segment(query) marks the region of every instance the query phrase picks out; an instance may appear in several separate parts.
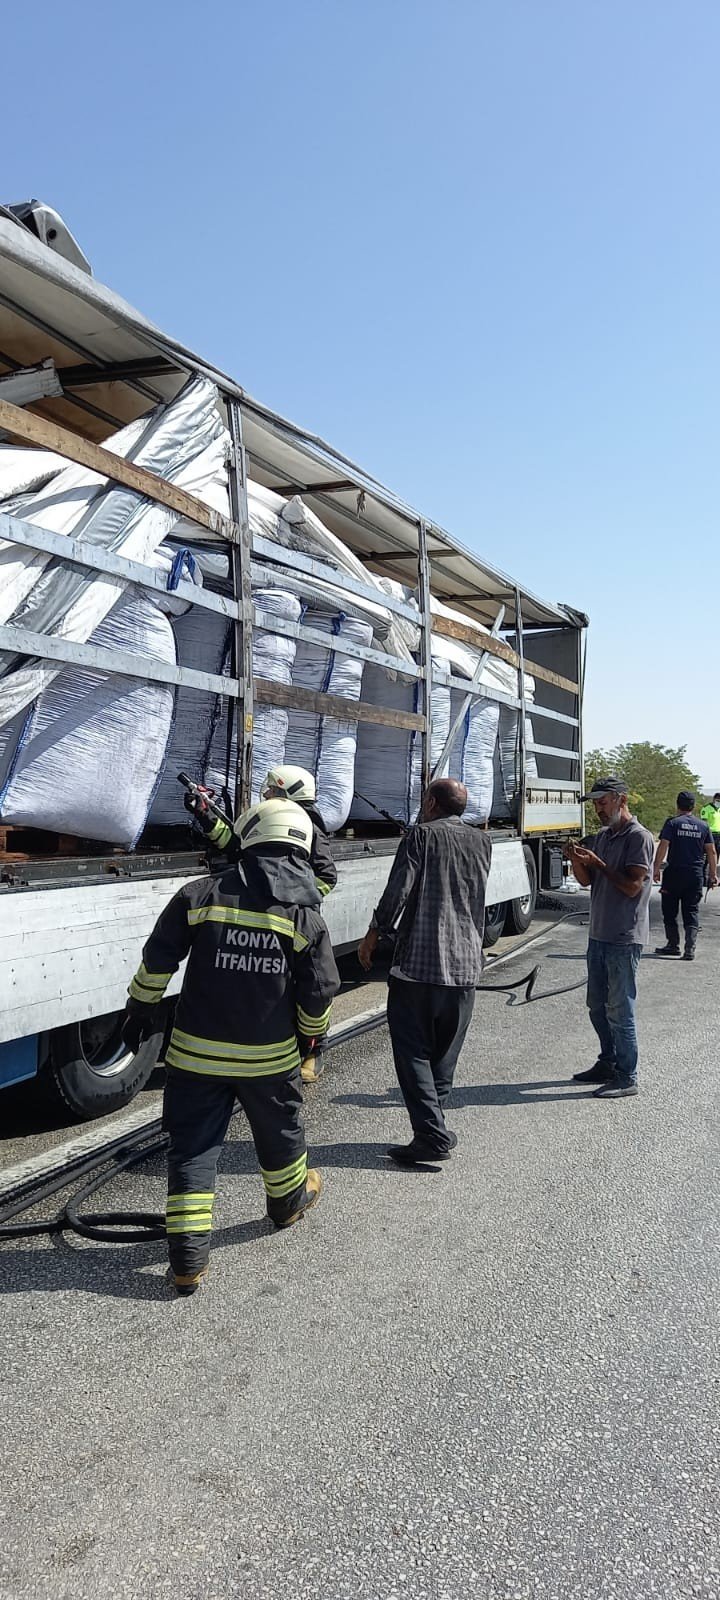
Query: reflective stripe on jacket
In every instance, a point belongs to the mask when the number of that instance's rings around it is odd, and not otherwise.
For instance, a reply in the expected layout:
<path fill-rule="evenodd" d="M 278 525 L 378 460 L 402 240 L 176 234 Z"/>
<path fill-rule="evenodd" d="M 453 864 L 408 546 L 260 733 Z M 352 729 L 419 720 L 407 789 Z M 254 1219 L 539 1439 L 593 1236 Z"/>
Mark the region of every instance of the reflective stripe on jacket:
<path fill-rule="evenodd" d="M 152 1007 L 162 998 L 169 981 L 187 955 L 188 961 L 166 1058 L 169 1066 L 199 1073 L 239 1078 L 264 1076 L 294 1070 L 312 1040 L 323 1037 L 329 1026 L 332 1001 L 340 982 L 326 925 L 316 909 L 307 906 L 257 902 L 235 866 L 184 886 L 166 906 L 144 948 L 142 962 L 128 989 L 133 1003 Z"/>

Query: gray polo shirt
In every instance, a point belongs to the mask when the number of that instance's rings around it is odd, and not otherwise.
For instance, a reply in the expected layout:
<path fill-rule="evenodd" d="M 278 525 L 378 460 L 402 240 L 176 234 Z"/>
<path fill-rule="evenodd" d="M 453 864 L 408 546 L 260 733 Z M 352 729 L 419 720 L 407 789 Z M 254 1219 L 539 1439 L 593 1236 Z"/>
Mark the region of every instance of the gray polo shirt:
<path fill-rule="evenodd" d="M 603 942 L 645 945 L 649 939 L 649 903 L 652 886 L 652 872 L 654 853 L 654 836 L 633 817 L 628 823 L 616 830 L 606 827 L 601 829 L 595 840 L 594 852 L 614 870 L 621 873 L 631 866 L 646 867 L 647 876 L 638 895 L 631 899 L 618 890 L 599 869 L 592 875 L 589 937 Z"/>

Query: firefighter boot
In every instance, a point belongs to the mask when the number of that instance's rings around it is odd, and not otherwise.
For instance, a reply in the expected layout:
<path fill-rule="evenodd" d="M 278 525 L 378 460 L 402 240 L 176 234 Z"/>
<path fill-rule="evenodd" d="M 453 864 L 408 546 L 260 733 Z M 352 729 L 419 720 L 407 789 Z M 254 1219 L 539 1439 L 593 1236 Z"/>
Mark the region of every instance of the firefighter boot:
<path fill-rule="evenodd" d="M 167 1274 L 167 1280 L 175 1289 L 178 1297 L 187 1297 L 193 1295 L 203 1284 L 207 1276 L 209 1269 L 207 1264 L 196 1272 L 189 1274 L 177 1274 L 172 1267 L 168 1267 Z"/>
<path fill-rule="evenodd" d="M 307 1174 L 305 1192 L 296 1211 L 284 1220 L 280 1221 L 274 1221 L 274 1226 L 279 1229 L 288 1228 L 300 1220 L 307 1210 L 317 1203 L 323 1188 L 321 1173 L 316 1169 L 309 1168 Z"/>
<path fill-rule="evenodd" d="M 682 959 L 686 961 L 694 961 L 695 957 L 695 952 L 696 936 L 692 934 L 686 934 L 684 951 Z"/>

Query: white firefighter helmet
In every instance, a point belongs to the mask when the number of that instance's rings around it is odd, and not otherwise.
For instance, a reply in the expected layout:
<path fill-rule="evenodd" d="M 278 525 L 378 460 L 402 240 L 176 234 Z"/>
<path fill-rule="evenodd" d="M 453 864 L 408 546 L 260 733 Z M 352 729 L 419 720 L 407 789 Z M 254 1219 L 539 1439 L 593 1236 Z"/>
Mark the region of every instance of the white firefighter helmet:
<path fill-rule="evenodd" d="M 261 791 L 264 798 L 286 798 L 297 803 L 314 803 L 316 798 L 316 786 L 314 776 L 303 767 L 287 764 L 282 764 L 269 769 Z"/>
<path fill-rule="evenodd" d="M 313 825 L 306 813 L 297 805 L 284 799 L 275 798 L 261 801 L 240 815 L 233 826 L 242 850 L 272 845 L 283 845 L 288 849 L 297 849 L 309 858 L 311 852 L 313 837 Z"/>

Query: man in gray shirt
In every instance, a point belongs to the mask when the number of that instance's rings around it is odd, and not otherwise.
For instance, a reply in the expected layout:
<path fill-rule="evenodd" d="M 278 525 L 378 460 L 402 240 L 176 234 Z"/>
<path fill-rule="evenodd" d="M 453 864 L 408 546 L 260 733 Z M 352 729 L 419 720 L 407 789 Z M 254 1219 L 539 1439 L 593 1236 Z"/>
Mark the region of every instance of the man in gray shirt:
<path fill-rule="evenodd" d="M 598 780 L 583 801 L 592 800 L 602 826 L 596 838 L 594 851 L 572 843 L 567 850 L 576 880 L 591 891 L 590 927 L 587 957 L 588 971 L 587 1002 L 591 1021 L 600 1041 L 600 1056 L 591 1069 L 573 1074 L 576 1082 L 596 1083 L 595 1097 L 614 1099 L 637 1094 L 638 1047 L 635 1017 L 636 973 L 642 950 L 649 940 L 649 902 L 652 885 L 654 842 L 652 835 L 629 812 L 626 780 L 612 776 Z"/>

